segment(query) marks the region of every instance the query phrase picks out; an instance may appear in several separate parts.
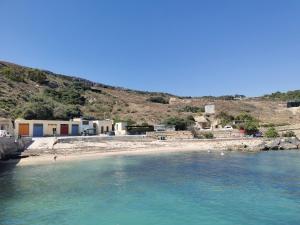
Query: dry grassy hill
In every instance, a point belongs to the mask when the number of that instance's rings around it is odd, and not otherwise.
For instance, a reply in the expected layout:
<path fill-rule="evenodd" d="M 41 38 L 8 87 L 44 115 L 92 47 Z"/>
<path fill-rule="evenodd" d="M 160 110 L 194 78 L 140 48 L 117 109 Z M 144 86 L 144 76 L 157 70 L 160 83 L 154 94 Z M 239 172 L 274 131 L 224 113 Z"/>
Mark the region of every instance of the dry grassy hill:
<path fill-rule="evenodd" d="M 214 103 L 218 112 L 224 111 L 229 114 L 236 115 L 242 112 L 246 112 L 251 114 L 257 118 L 263 123 L 287 124 L 300 123 L 300 111 L 296 110 L 292 111 L 286 108 L 286 101 L 266 98 L 257 98 L 237 100 L 223 100 L 223 98 L 210 97 L 196 98 L 186 98 L 164 93 L 157 93 L 138 91 L 115 87 L 93 82 L 87 80 L 74 77 L 57 74 L 47 71 L 34 69 L 5 62 L 0 62 L 0 117 L 10 117 L 14 118 L 18 117 L 48 119 L 67 119 L 81 115 L 100 119 L 107 118 L 113 118 L 117 120 L 122 120 L 133 121 L 139 123 L 158 123 L 169 117 L 176 117 L 185 118 L 190 115 L 195 115 L 201 113 L 205 104 L 210 103 Z"/>

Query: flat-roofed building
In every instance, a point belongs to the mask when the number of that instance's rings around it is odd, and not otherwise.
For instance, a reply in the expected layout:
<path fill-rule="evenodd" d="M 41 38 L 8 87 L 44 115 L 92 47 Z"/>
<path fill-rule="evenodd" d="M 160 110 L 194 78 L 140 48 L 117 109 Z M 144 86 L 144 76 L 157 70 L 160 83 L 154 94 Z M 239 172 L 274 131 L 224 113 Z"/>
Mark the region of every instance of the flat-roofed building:
<path fill-rule="evenodd" d="M 125 122 L 117 122 L 117 124 L 116 122 L 114 126 L 115 130 L 115 135 L 126 135 L 127 133 L 127 123 Z"/>
<path fill-rule="evenodd" d="M 70 135 L 75 136 L 80 135 L 80 129 L 79 131 L 80 123 L 81 122 L 71 120 L 67 121 L 49 120 L 34 120 L 16 119 L 15 122 L 15 127 L 14 132 L 16 136 L 40 137 L 47 136 L 68 136 Z"/>
<path fill-rule="evenodd" d="M 96 129 L 96 134 L 106 134 L 112 131 L 114 131 L 114 129 L 113 120 L 106 119 L 108 120 L 96 120 L 92 121 L 93 125 L 93 128 Z"/>

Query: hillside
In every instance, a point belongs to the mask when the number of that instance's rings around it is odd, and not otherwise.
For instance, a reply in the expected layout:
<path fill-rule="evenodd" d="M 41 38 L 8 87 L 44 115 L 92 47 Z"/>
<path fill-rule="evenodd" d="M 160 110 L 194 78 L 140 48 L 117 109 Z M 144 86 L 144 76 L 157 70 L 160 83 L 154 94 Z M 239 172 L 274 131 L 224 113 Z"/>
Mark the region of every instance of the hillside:
<path fill-rule="evenodd" d="M 282 97 L 284 93 L 277 98 L 275 94 L 257 98 L 234 100 L 232 96 L 214 97 L 199 97 L 195 98 L 187 97 L 180 97 L 165 93 L 156 93 L 139 91 L 116 87 L 90 81 L 75 77 L 57 74 L 44 70 L 34 69 L 6 62 L 0 61 L 0 117 L 9 117 L 13 118 L 22 117 L 29 119 L 69 119 L 78 116 L 92 117 L 97 119 L 112 118 L 116 120 L 124 120 L 134 122 L 141 124 L 146 122 L 150 124 L 159 123 L 169 117 L 176 117 L 185 118 L 190 115 L 196 115 L 202 112 L 205 104 L 210 103 L 214 103 L 218 112 L 224 111 L 235 116 L 242 112 L 247 112 L 258 118 L 263 123 L 288 124 L 300 122 L 300 111 L 286 109 L 286 101 L 289 97 Z M 297 90 L 293 95 L 297 95 Z"/>

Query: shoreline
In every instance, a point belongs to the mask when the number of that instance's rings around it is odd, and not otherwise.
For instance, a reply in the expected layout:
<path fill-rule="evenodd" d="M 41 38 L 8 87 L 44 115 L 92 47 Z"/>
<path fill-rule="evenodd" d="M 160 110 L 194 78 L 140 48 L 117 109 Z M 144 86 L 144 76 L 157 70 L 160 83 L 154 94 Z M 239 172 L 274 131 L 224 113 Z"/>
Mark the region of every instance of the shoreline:
<path fill-rule="evenodd" d="M 74 138 L 62 139 L 56 143 L 56 139 L 50 138 L 42 138 L 34 141 L 32 145 L 27 148 L 22 154 L 23 158 L 19 159 L 4 161 L 0 162 L 0 164 L 6 164 L 13 163 L 17 166 L 33 165 L 57 163 L 82 160 L 97 159 L 111 156 L 132 155 L 162 154 L 167 153 L 194 152 L 222 152 L 230 151 L 251 153 L 249 152 L 257 152 L 269 150 L 278 150 L 299 149 L 299 140 L 293 139 L 288 139 L 284 140 L 280 139 L 272 139 L 272 140 L 261 138 L 224 139 L 202 140 L 197 139 L 185 140 L 160 141 L 156 140 L 143 139 L 122 141 L 118 140 L 100 140 L 96 138 L 92 139 L 82 139 Z M 57 156 L 57 161 L 53 160 L 55 155 Z"/>
<path fill-rule="evenodd" d="M 99 152 L 95 151 L 89 152 L 84 152 L 69 154 L 56 154 L 57 158 L 55 162 L 54 158 L 54 154 L 46 154 L 35 156 L 31 156 L 18 160 L 14 160 L 14 159 L 2 162 L 0 164 L 3 163 L 7 164 L 17 162 L 16 166 L 25 166 L 36 165 L 51 164 L 76 161 L 87 160 L 100 159 L 108 157 L 117 156 L 128 156 L 143 155 L 156 154 L 158 155 L 166 153 L 170 153 L 193 152 L 207 152 L 208 150 L 189 148 L 173 148 L 171 149 L 162 148 L 158 149 L 139 149 L 129 150 L 113 151 Z M 221 150 L 211 150 L 211 152 L 221 152 Z"/>

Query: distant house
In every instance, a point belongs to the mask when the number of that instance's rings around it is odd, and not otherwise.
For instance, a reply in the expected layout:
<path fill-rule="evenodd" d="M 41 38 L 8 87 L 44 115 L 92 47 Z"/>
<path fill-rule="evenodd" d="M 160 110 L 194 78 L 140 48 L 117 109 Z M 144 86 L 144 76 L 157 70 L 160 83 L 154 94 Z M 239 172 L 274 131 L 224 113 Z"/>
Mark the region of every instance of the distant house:
<path fill-rule="evenodd" d="M 47 120 L 34 120 L 16 119 L 15 122 L 15 135 L 18 136 L 38 137 L 49 136 L 66 136 L 71 135 L 75 136 L 80 135 L 80 122 L 71 120 L 67 121 Z"/>
<path fill-rule="evenodd" d="M 215 113 L 215 106 L 214 104 L 210 104 L 205 106 L 205 112 L 202 116 L 198 116 L 194 117 L 195 121 L 195 128 L 202 130 L 206 130 L 208 129 L 212 130 L 216 128 L 219 128 L 220 124 L 220 123 L 219 119 L 216 118 Z"/>
<path fill-rule="evenodd" d="M 193 119 L 195 119 L 195 123 L 196 123 L 195 127 L 201 130 L 206 129 L 211 129 L 211 123 L 210 119 L 209 121 L 207 117 L 203 116 L 198 116 Z"/>
<path fill-rule="evenodd" d="M 215 113 L 215 105 L 213 104 L 207 104 L 209 105 L 205 105 L 205 114 L 208 115 L 214 115 Z"/>

